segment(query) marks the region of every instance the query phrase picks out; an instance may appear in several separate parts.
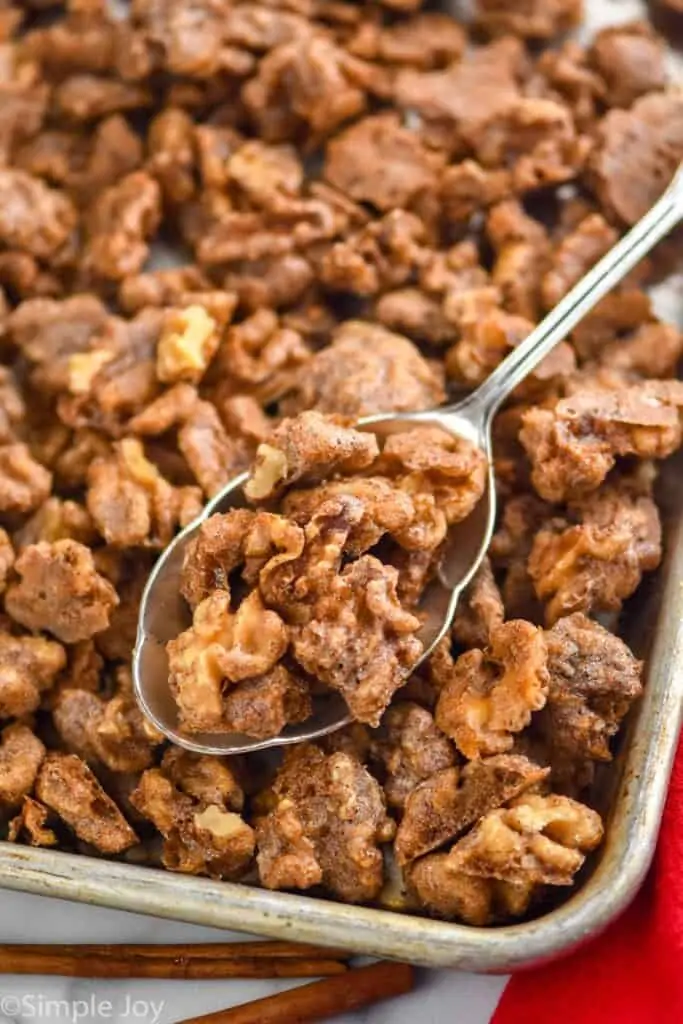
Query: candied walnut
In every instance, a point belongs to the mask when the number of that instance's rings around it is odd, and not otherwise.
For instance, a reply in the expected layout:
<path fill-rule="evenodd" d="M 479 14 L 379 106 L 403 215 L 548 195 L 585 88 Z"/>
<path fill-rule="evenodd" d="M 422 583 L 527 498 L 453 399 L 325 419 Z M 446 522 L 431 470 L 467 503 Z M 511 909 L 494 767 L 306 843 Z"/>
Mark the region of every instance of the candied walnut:
<path fill-rule="evenodd" d="M 2 366 L 0 370 L 0 444 L 10 443 L 16 439 L 16 432 L 26 414 L 25 403 L 14 374 L 9 368 Z"/>
<path fill-rule="evenodd" d="M 326 756 L 317 748 L 303 745 L 287 755 L 274 784 L 275 808 L 257 823 L 258 866 L 261 882 L 268 888 L 306 888 L 319 883 L 343 900 L 354 903 L 369 901 L 378 896 L 383 880 L 383 862 L 379 844 L 392 838 L 393 824 L 387 817 L 381 786 L 353 756 L 340 752 Z"/>
<path fill-rule="evenodd" d="M 95 459 L 88 472 L 87 508 L 96 526 L 109 545 L 122 548 L 136 546 L 163 548 L 169 543 L 179 526 L 185 526 L 199 514 L 202 506 L 201 495 L 197 487 L 174 487 L 166 481 L 153 463 L 148 460 L 140 442 L 132 437 L 115 443 L 112 456 Z"/>
<path fill-rule="evenodd" d="M 636 374 L 641 377 L 664 379 L 675 376 L 678 363 L 683 351 L 683 334 L 675 325 L 654 321 L 634 324 L 631 331 L 628 324 L 605 337 L 603 333 L 607 328 L 606 321 L 586 325 L 586 330 L 575 335 L 573 339 L 574 347 L 593 347 L 600 371 L 605 369 L 614 374 Z"/>
<path fill-rule="evenodd" d="M 373 295 L 388 288 L 405 283 L 414 277 L 415 271 L 424 259 L 426 234 L 423 222 L 411 212 L 394 209 L 377 220 L 371 221 L 331 246 L 324 255 L 320 267 L 320 279 L 325 286 L 333 291 L 348 292 L 358 295 Z"/>
<path fill-rule="evenodd" d="M 238 879 L 248 868 L 254 853 L 255 841 L 254 832 L 235 811 L 225 808 L 231 805 L 222 792 L 214 793 L 203 788 L 198 792 L 186 793 L 161 770 L 154 768 L 144 772 L 130 799 L 137 811 L 152 822 L 164 838 L 162 859 L 164 866 L 170 870 L 193 874 L 205 874 L 218 878 Z"/>
<path fill-rule="evenodd" d="M 415 132 L 402 126 L 399 115 L 390 113 L 371 116 L 358 122 L 338 135 L 328 144 L 324 175 L 330 183 L 356 201 L 370 203 L 384 211 L 408 206 L 417 195 L 435 187 L 437 175 L 444 160 L 437 152 L 427 149 Z"/>
<path fill-rule="evenodd" d="M 455 753 L 451 743 L 437 728 L 430 712 L 414 703 L 400 702 L 389 708 L 383 720 L 384 736 L 372 744 L 371 751 L 373 758 L 381 763 L 386 773 L 384 790 L 389 806 L 403 808 L 410 794 L 419 783 L 440 771 L 452 767 L 455 759 Z"/>
<path fill-rule="evenodd" d="M 552 309 L 616 242 L 618 237 L 617 233 L 600 214 L 591 214 L 577 225 L 575 229 L 564 237 L 552 257 L 552 266 L 544 276 L 542 284 L 542 297 L 546 309 Z"/>
<path fill-rule="evenodd" d="M 216 322 L 201 305 L 192 305 L 182 309 L 170 310 L 166 312 L 157 350 L 157 376 L 162 382 L 171 383 L 179 381 L 200 382 L 219 346 L 219 339 Z"/>
<path fill-rule="evenodd" d="M 7 839 L 11 842 L 16 842 L 26 837 L 30 846 L 49 847 L 57 845 L 58 839 L 55 833 L 47 824 L 50 812 L 46 807 L 37 801 L 27 796 L 23 801 L 18 815 L 10 821 Z"/>
<path fill-rule="evenodd" d="M 15 551 L 9 536 L 5 530 L 0 527 L 0 594 L 2 594 L 6 588 L 9 575 L 15 560 Z"/>
<path fill-rule="evenodd" d="M 156 375 L 156 349 L 164 314 L 158 309 L 144 310 L 133 319 L 128 321 L 118 317 L 109 317 L 100 337 L 95 340 L 94 351 L 72 354 L 67 361 L 65 387 L 67 392 L 58 399 L 58 414 L 61 421 L 74 428 L 95 427 L 117 437 L 121 435 L 127 420 L 155 398 L 160 388 Z"/>
<path fill-rule="evenodd" d="M 0 744 L 0 804 L 4 808 L 12 808 L 20 805 L 22 801 L 32 790 L 46 751 L 44 745 L 26 725 L 16 723 L 2 729 Z"/>
<path fill-rule="evenodd" d="M 52 474 L 33 458 L 28 447 L 22 443 L 0 445 L 0 512 L 17 513 L 28 513 L 40 506 L 49 497 L 52 481 Z"/>
<path fill-rule="evenodd" d="M 636 660 L 624 642 L 580 612 L 561 619 L 545 634 L 550 678 L 547 705 L 538 715 L 536 730 L 546 744 L 554 785 L 565 787 L 571 784 L 587 762 L 611 760 L 610 741 L 617 732 L 630 707 L 642 692 L 641 675 L 642 663 Z"/>
<path fill-rule="evenodd" d="M 569 885 L 585 859 L 585 855 L 600 844 L 604 831 L 600 817 L 595 811 L 565 796 L 528 794 L 516 799 L 511 807 L 491 811 L 482 818 L 467 835 L 458 841 L 448 854 L 449 864 L 452 869 L 471 876 L 498 879 L 509 883 Z"/>
<path fill-rule="evenodd" d="M 79 502 L 49 497 L 14 535 L 14 543 L 17 551 L 21 552 L 24 548 L 42 541 L 52 542 L 69 538 L 91 547 L 95 542 L 97 535 L 94 525 L 86 509 Z"/>
<path fill-rule="evenodd" d="M 289 388 L 299 367 L 306 364 L 312 354 L 299 333 L 281 325 L 275 313 L 268 309 L 261 309 L 250 317 L 230 327 L 220 347 L 215 363 L 215 370 L 219 379 L 234 382 L 234 390 L 253 395 L 265 404 L 277 399 Z"/>
<path fill-rule="evenodd" d="M 66 390 L 69 380 L 69 360 L 73 355 L 94 350 L 101 341 L 101 334 L 108 320 L 107 308 L 96 296 L 88 294 L 76 294 L 62 300 L 41 298 L 31 299 L 20 304 L 10 315 L 8 326 L 11 339 L 35 368 L 31 375 L 32 380 L 41 391 L 56 393 Z"/>
<path fill-rule="evenodd" d="M 469 159 L 447 167 L 440 179 L 440 197 L 446 218 L 455 223 L 466 221 L 481 210 L 503 199 L 509 192 L 512 186 L 511 176 L 507 169 L 495 169 L 485 168 L 475 161 Z"/>
<path fill-rule="evenodd" d="M 244 792 L 235 771 L 239 766 L 236 760 L 232 762 L 220 757 L 199 755 L 173 746 L 165 752 L 162 762 L 162 770 L 181 791 L 192 798 L 207 804 L 214 804 L 236 812 L 241 812 L 244 805 Z"/>
<path fill-rule="evenodd" d="M 191 264 L 184 266 L 162 268 L 128 276 L 121 282 L 118 293 L 119 306 L 128 314 L 133 314 L 147 307 L 180 306 L 185 298 L 195 294 L 210 291 L 210 282 L 198 266 Z"/>
<path fill-rule="evenodd" d="M 481 384 L 509 352 L 524 340 L 533 330 L 533 323 L 523 317 L 511 314 L 495 307 L 483 313 L 476 311 L 480 315 L 463 317 L 460 340 L 448 351 L 445 362 L 447 374 L 452 378 L 471 385 Z"/>
<path fill-rule="evenodd" d="M 683 403 L 683 386 L 677 381 L 648 381 L 614 391 L 582 391 L 562 400 L 553 409 L 531 408 L 523 414 L 519 437 L 532 463 L 532 482 L 538 493 L 547 500 L 557 502 L 582 496 L 596 489 L 614 465 L 617 456 L 636 455 L 642 458 L 665 458 L 681 444 L 681 426 L 679 408 Z"/>
<path fill-rule="evenodd" d="M 0 167 L 0 240 L 4 246 L 24 251 L 40 259 L 51 259 L 67 241 L 76 224 L 77 215 L 72 203 L 63 192 L 50 188 L 37 178 L 20 170 Z"/>
<path fill-rule="evenodd" d="M 60 486 L 70 489 L 79 489 L 86 485 L 89 468 L 95 459 L 110 455 L 111 446 L 108 440 L 97 431 L 85 428 L 75 431 L 70 437 L 70 447 L 61 451 L 55 460 L 55 477 Z"/>
<path fill-rule="evenodd" d="M 591 62 L 607 85 L 607 98 L 610 106 L 627 107 L 644 94 L 661 90 L 666 86 L 665 46 L 662 39 L 655 34 L 646 22 L 635 22 L 627 24 L 611 26 L 598 33 L 593 40 L 589 55 Z"/>
<path fill-rule="evenodd" d="M 312 704 L 309 688 L 305 681 L 290 672 L 282 665 L 277 665 L 269 672 L 255 679 L 249 679 L 238 685 L 224 696 L 223 705 L 224 728 L 228 731 L 241 733 L 256 739 L 264 739 L 279 735 L 286 725 L 304 721 L 312 714 Z"/>
<path fill-rule="evenodd" d="M 493 809 L 500 807 L 547 777 L 549 769 L 540 767 L 525 757 L 517 755 L 500 754 L 495 756 L 471 761 L 462 768 L 450 767 L 437 771 L 411 791 L 405 802 L 404 814 L 398 829 L 395 842 L 395 851 L 398 862 L 403 865 L 445 845 Z"/>
<path fill-rule="evenodd" d="M 661 526 L 657 507 L 649 496 L 631 491 L 626 480 L 622 486 L 605 485 L 589 497 L 569 504 L 566 519 L 553 519 L 543 525 L 535 537 L 528 561 L 528 570 L 538 597 L 546 603 L 546 620 L 551 624 L 562 617 L 578 611 L 619 611 L 623 601 L 635 591 L 644 572 L 656 569 L 661 559 Z"/>
<path fill-rule="evenodd" d="M 459 600 L 453 626 L 453 634 L 457 642 L 468 648 L 477 647 L 483 648 L 488 644 L 492 633 L 503 624 L 505 613 L 502 597 L 494 577 L 489 560 L 487 558 Z"/>
<path fill-rule="evenodd" d="M 85 73 L 71 75 L 56 86 L 53 93 L 53 104 L 57 112 L 63 116 L 65 120 L 81 123 L 101 118 L 111 114 L 147 107 L 151 104 L 151 95 L 147 89 L 135 84 Z"/>
<path fill-rule="evenodd" d="M 58 675 L 66 667 L 66 653 L 60 644 L 42 637 L 34 636 L 15 636 L 3 630 L 0 634 L 0 718 L 19 717 L 29 714 L 38 708 L 43 693 L 52 688 Z"/>
<path fill-rule="evenodd" d="M 172 204 L 180 204 L 192 199 L 196 189 L 194 174 L 196 160 L 194 126 L 192 118 L 180 108 L 168 107 L 159 112 L 150 123 L 147 140 L 148 157 L 147 169 L 159 182 L 165 199 Z"/>
<path fill-rule="evenodd" d="M 227 685 L 263 675 L 271 671 L 287 649 L 289 639 L 286 626 L 277 613 L 264 607 L 258 592 L 254 591 L 241 603 L 235 612 L 230 611 L 230 596 L 228 590 L 218 590 L 201 602 L 194 611 L 192 627 L 167 644 L 171 688 L 178 707 L 181 727 L 190 732 L 227 731 L 223 713 L 223 693 Z"/>
<path fill-rule="evenodd" d="M 548 266 L 549 250 L 547 235 L 541 224 L 526 215 L 520 204 L 515 200 L 506 200 L 493 208 L 487 219 L 487 234 L 496 252 L 496 256 L 491 276 L 492 284 L 499 290 L 504 308 L 509 312 L 535 322 L 541 317 L 541 283 Z"/>
<path fill-rule="evenodd" d="M 461 920 L 470 925 L 481 927 L 524 914 L 532 902 L 535 887 L 531 884 L 505 882 L 494 878 L 482 878 L 464 874 L 451 866 L 448 853 L 437 853 L 424 857 L 409 865 L 405 873 L 409 890 L 416 898 L 419 904 L 432 915 L 443 918 Z"/>
<path fill-rule="evenodd" d="M 5 601 L 6 610 L 13 619 L 31 630 L 46 630 L 65 643 L 73 643 L 87 639 L 108 627 L 110 611 L 119 603 L 116 592 L 109 582 L 97 573 L 90 549 L 68 538 L 54 543 L 41 542 L 25 549 L 14 564 L 21 581 L 13 584 L 7 590 Z"/>
<path fill-rule="evenodd" d="M 339 473 L 349 475 L 369 467 L 379 454 L 377 439 L 372 433 L 358 431 L 342 425 L 335 419 L 312 410 L 282 421 L 266 441 L 259 446 L 249 480 L 244 489 L 246 497 L 253 502 L 267 501 L 295 482 L 329 477 Z"/>
<path fill-rule="evenodd" d="M 356 32 L 346 44 L 347 50 L 355 56 L 366 60 L 379 61 L 392 65 L 405 65 L 426 70 L 447 65 L 463 55 L 467 41 L 463 28 L 448 15 L 436 12 L 425 12 L 389 25 L 368 21 L 361 21 Z"/>
<path fill-rule="evenodd" d="M 446 344 L 455 340 L 457 331 L 445 315 L 440 301 L 416 288 L 404 288 L 384 294 L 379 300 L 375 308 L 375 316 L 385 327 L 406 335 L 416 340 L 438 345 Z"/>
<path fill-rule="evenodd" d="M 498 627 L 491 635 L 489 648 L 469 650 L 457 659 L 449 679 L 440 691 L 435 714 L 436 725 L 456 743 L 459 750 L 469 759 L 504 752 L 512 748 L 515 735 L 531 722 L 531 714 L 544 706 L 548 690 L 547 653 L 542 631 L 524 620 L 513 620 Z"/>
<path fill-rule="evenodd" d="M 118 854 L 138 843 L 138 838 L 112 799 L 108 796 L 86 764 L 78 756 L 51 752 L 44 759 L 37 778 L 35 790 L 38 799 L 57 814 L 73 831 L 78 838 L 106 854 Z"/>
<path fill-rule="evenodd" d="M 540 98 L 524 97 L 514 100 L 507 108 L 500 111 L 485 125 L 478 138 L 475 150 L 478 160 L 486 166 L 499 166 L 510 167 L 513 190 L 524 192 L 574 179 L 583 165 L 591 147 L 591 140 L 577 135 L 571 112 L 563 104 Z"/>
<path fill-rule="evenodd" d="M 488 33 L 494 35 L 512 35 L 534 40 L 548 40 L 564 34 L 581 23 L 583 12 L 583 0 L 516 0 L 512 3 L 507 0 L 477 0 L 475 7 L 475 18 L 478 26 Z"/>
<path fill-rule="evenodd" d="M 426 548 L 431 551 L 443 540 L 446 530 L 445 517 L 435 514 L 433 525 L 437 535 L 428 530 L 420 530 L 415 521 L 419 518 L 424 518 L 425 509 L 392 482 L 383 477 L 353 477 L 342 480 L 330 481 L 311 489 L 290 491 L 282 500 L 283 513 L 303 527 L 329 499 L 350 496 L 363 503 L 364 511 L 362 518 L 353 526 L 344 548 L 351 554 L 360 555 L 378 543 L 385 533 L 389 533 L 398 543 L 408 547 L 422 544 L 426 538 Z"/>
<path fill-rule="evenodd" d="M 527 561 L 537 532 L 552 515 L 551 507 L 532 494 L 513 495 L 506 501 L 498 527 L 492 539 L 489 555 L 495 568 L 503 570 L 505 574 L 502 584 L 503 603 L 508 614 L 538 620 L 541 614 L 527 569 Z"/>
<path fill-rule="evenodd" d="M 364 555 L 331 579 L 314 606 L 312 618 L 293 632 L 293 654 L 308 673 L 341 692 L 355 720 L 376 726 L 396 690 L 405 682 L 423 647 L 416 634 L 420 627 L 420 621 L 401 607 L 396 592 L 398 574 L 396 569 L 384 565 L 372 556 Z"/>
<path fill-rule="evenodd" d="M 294 389 L 286 404 L 286 411 L 291 414 L 312 407 L 324 413 L 335 413 L 355 417 L 381 412 L 417 410 L 440 404 L 446 398 L 441 378 L 408 340 L 377 325 L 362 321 L 347 321 L 338 328 L 329 346 L 316 354 L 297 376 Z"/>
<path fill-rule="evenodd" d="M 212 515 L 202 523 L 196 537 L 188 544 L 183 561 L 181 583 L 181 592 L 193 610 L 216 590 L 223 590 L 230 593 L 229 576 L 245 559 L 245 549 L 248 536 L 255 519 L 255 513 L 245 509 L 234 509 L 227 513 Z"/>
<path fill-rule="evenodd" d="M 156 748 L 163 740 L 163 736 L 150 725 L 140 710 L 125 677 L 121 686 L 120 672 L 118 692 L 109 700 L 104 700 L 95 693 L 82 689 L 62 689 L 56 699 L 53 712 L 55 726 L 66 748 L 84 760 L 103 764 L 113 772 L 139 772 L 152 766 Z"/>
<path fill-rule="evenodd" d="M 488 46 L 478 48 L 443 70 L 424 72 L 412 69 L 401 70 L 396 78 L 395 89 L 396 101 L 400 108 L 417 111 L 427 122 L 446 127 L 446 138 L 451 147 L 457 151 L 466 146 L 470 147 L 476 144 L 487 123 L 498 114 L 509 109 L 512 101 L 519 95 L 518 75 L 524 58 L 522 45 L 517 40 L 505 39 Z"/>
<path fill-rule="evenodd" d="M 97 278 L 119 281 L 140 271 L 149 253 L 148 241 L 159 225 L 161 200 L 159 187 L 156 181 L 145 172 L 139 171 L 126 176 L 99 195 L 88 211 L 85 223 L 88 237 L 84 248 L 83 263 L 85 270 Z"/>
<path fill-rule="evenodd" d="M 456 523 L 467 517 L 480 499 L 486 485 L 486 457 L 475 445 L 447 433 L 439 428 L 425 426 L 410 429 L 389 436 L 384 445 L 378 468 L 395 478 L 399 486 L 413 496 L 431 495 L 438 509 L 442 510 L 449 524 Z"/>
<path fill-rule="evenodd" d="M 318 139 L 333 132 L 344 122 L 362 113 L 366 105 L 365 93 L 355 82 L 351 73 L 352 58 L 328 39 L 305 32 L 300 38 L 276 47 L 259 62 L 257 74 L 242 88 L 242 101 L 265 141 L 288 141 L 305 131 Z"/>
<path fill-rule="evenodd" d="M 616 109 L 609 112 L 596 127 L 597 142 L 592 154 L 589 167 L 592 184 L 604 210 L 628 224 L 633 224 L 645 214 L 664 191 L 683 156 L 683 97 L 676 91 L 662 93 L 652 93 L 638 99 L 628 111 Z"/>
<path fill-rule="evenodd" d="M 229 436 L 214 405 L 207 401 L 199 401 L 194 403 L 178 432 L 178 447 L 197 481 L 206 495 L 211 497 L 218 493 L 232 478 L 248 466 L 253 446 L 243 438 Z M 194 518 L 199 509 L 195 509 L 190 519 Z M 185 488 L 186 491 L 196 491 L 196 488 Z"/>

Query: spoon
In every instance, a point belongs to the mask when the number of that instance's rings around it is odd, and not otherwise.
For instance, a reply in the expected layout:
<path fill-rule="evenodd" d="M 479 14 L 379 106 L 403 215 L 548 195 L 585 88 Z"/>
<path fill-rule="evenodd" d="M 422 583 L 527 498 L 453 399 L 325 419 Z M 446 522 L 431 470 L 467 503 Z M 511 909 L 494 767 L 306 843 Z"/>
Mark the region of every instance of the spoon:
<path fill-rule="evenodd" d="M 424 593 L 419 608 L 425 620 L 419 634 L 424 650 L 413 670 L 427 658 L 450 628 L 460 595 L 476 573 L 489 547 L 495 525 L 496 503 L 492 453 L 492 421 L 501 404 L 559 342 L 565 338 L 583 318 L 683 217 L 683 164 L 658 202 L 575 286 L 521 344 L 508 355 L 478 389 L 457 404 L 421 412 L 379 414 L 361 419 L 356 426 L 383 436 L 419 426 L 437 427 L 478 446 L 488 458 L 488 476 L 484 495 L 470 517 L 451 528 L 438 576 Z M 351 721 L 346 705 L 339 695 L 316 697 L 312 716 L 305 722 L 288 726 L 276 737 L 257 740 L 238 734 L 184 734 L 178 727 L 177 708 L 170 689 L 166 644 L 191 624 L 191 613 L 180 593 L 180 577 L 185 549 L 207 517 L 248 505 L 242 491 L 250 474 L 244 473 L 235 478 L 206 505 L 200 516 L 174 539 L 160 557 L 151 574 L 141 600 L 133 665 L 134 690 L 141 708 L 154 725 L 173 742 L 191 751 L 210 754 L 234 754 L 300 742 L 329 734 Z"/>

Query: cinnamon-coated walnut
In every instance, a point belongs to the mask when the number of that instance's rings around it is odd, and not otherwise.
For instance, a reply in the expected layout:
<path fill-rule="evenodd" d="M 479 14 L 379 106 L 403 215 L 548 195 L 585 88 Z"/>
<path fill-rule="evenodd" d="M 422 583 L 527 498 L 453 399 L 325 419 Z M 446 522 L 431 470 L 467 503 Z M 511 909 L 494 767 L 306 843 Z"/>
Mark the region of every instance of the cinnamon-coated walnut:
<path fill-rule="evenodd" d="M 0 594 L 2 594 L 6 588 L 10 572 L 15 560 L 15 551 L 9 536 L 4 529 L 0 528 Z"/>
<path fill-rule="evenodd" d="M 203 306 L 192 305 L 183 309 L 167 310 L 157 348 L 157 375 L 161 381 L 168 383 L 179 381 L 186 381 L 197 384 L 202 377 L 218 348 L 219 340 L 216 321 L 207 313 Z"/>
<path fill-rule="evenodd" d="M 617 732 L 625 715 L 642 690 L 641 677 L 642 663 L 636 660 L 624 642 L 580 612 L 559 620 L 552 629 L 545 633 L 550 681 L 546 706 L 538 715 L 537 728 L 546 745 L 554 785 L 563 788 L 570 786 L 588 762 L 611 761 L 610 742 Z"/>
<path fill-rule="evenodd" d="M 452 767 L 437 771 L 414 789 L 408 796 L 395 841 L 395 851 L 398 862 L 403 865 L 445 845 L 490 811 L 505 804 L 525 791 L 541 783 L 550 774 L 548 770 L 519 755 L 502 754 L 471 761 L 462 768 Z"/>
<path fill-rule="evenodd" d="M 42 694 L 52 688 L 59 674 L 66 666 L 66 654 L 61 644 L 41 636 L 20 635 L 16 636 L 2 629 L 0 633 L 0 718 L 20 718 L 36 710 L 40 703 Z"/>
<path fill-rule="evenodd" d="M 43 743 L 26 725 L 16 723 L 5 727 L 2 731 L 0 742 L 0 804 L 4 809 L 18 807 L 24 798 L 31 793 L 46 751 Z"/>
<path fill-rule="evenodd" d="M 164 838 L 162 859 L 164 866 L 170 870 L 193 874 L 206 874 L 212 877 L 236 879 L 245 873 L 253 856 L 255 843 L 253 829 L 233 810 L 229 809 L 230 803 L 223 793 L 183 791 L 163 767 L 145 770 L 130 798 L 132 804 L 141 815 L 150 820 Z"/>
<path fill-rule="evenodd" d="M 603 825 L 597 812 L 569 798 L 554 794 L 547 795 L 527 794 L 516 799 L 509 808 L 490 811 L 448 853 L 450 868 L 476 877 L 496 878 L 507 883 L 569 885 L 590 851 L 600 843 L 603 833 Z"/>
<path fill-rule="evenodd" d="M 363 902 L 373 899 L 380 891 L 383 875 L 380 844 L 393 838 L 393 824 L 387 816 L 381 786 L 353 756 L 341 752 L 325 756 L 318 748 L 301 745 L 296 752 L 286 754 L 284 764 L 274 783 L 275 808 L 257 822 L 258 867 L 262 884 L 269 888 L 306 888 L 319 883 L 335 895 L 349 902 Z"/>
<path fill-rule="evenodd" d="M 9 586 L 5 599 L 6 610 L 15 621 L 31 630 L 46 630 L 66 644 L 88 639 L 108 627 L 110 611 L 118 604 L 118 598 L 112 585 L 97 572 L 90 550 L 76 541 L 65 539 L 54 543 L 40 542 L 25 549 L 15 563 L 15 569 L 21 580 Z"/>
<path fill-rule="evenodd" d="M 181 726 L 188 731 L 225 731 L 223 696 L 226 686 L 264 675 L 273 669 L 286 650 L 289 642 L 287 628 L 279 615 L 262 604 L 258 591 L 254 591 L 232 612 L 230 608 L 230 593 L 220 589 L 202 601 L 195 609 L 192 627 L 167 644 L 171 687 L 178 706 Z"/>
<path fill-rule="evenodd" d="M 259 446 L 249 480 L 245 486 L 245 495 L 253 502 L 266 501 L 278 495 L 286 487 L 303 480 L 314 481 L 324 475 L 328 476 L 338 473 L 349 475 L 369 467 L 380 452 L 377 441 L 373 433 L 357 431 L 344 425 L 336 419 L 311 410 L 282 421 L 266 441 Z"/>
<path fill-rule="evenodd" d="M 514 744 L 514 736 L 529 724 L 532 713 L 541 709 L 546 702 L 548 686 L 547 653 L 542 631 L 524 620 L 513 620 L 500 626 L 492 632 L 489 647 L 483 650 L 477 648 L 466 652 L 457 659 L 450 678 L 440 692 L 435 713 L 436 723 L 443 732 L 452 738 L 460 751 L 469 759 L 509 751 Z"/>
<path fill-rule="evenodd" d="M 135 438 L 126 438 L 115 444 L 113 454 L 105 458 L 95 459 L 88 472 L 87 508 L 97 528 L 108 543 L 116 547 L 124 548 L 138 546 L 162 548 L 168 544 L 179 526 L 187 525 L 197 516 L 202 506 L 199 489 L 195 487 L 174 487 L 165 480 L 155 465 L 146 457 L 142 444 Z"/>
<path fill-rule="evenodd" d="M 623 601 L 635 591 L 644 572 L 656 569 L 661 559 L 661 528 L 658 510 L 651 497 L 630 488 L 628 479 L 604 485 L 589 497 L 568 503 L 566 518 L 558 517 L 547 521 L 535 536 L 528 560 L 528 572 L 537 595 L 545 604 L 546 620 L 551 624 L 564 616 L 577 611 L 619 611 Z"/>
<path fill-rule="evenodd" d="M 43 503 L 49 496 L 52 484 L 52 474 L 32 456 L 28 447 L 22 443 L 12 443 L 0 446 L 0 512 L 9 513 L 27 513 L 33 511 Z"/>
<path fill-rule="evenodd" d="M 363 321 L 346 321 L 336 331 L 329 346 L 317 353 L 296 375 L 293 391 L 286 404 L 287 412 L 295 413 L 311 407 L 328 414 L 339 414 L 356 418 L 384 411 L 409 411 L 438 405 L 445 397 L 442 379 L 432 365 L 426 362 L 414 345 L 405 338 L 378 325 Z"/>
<path fill-rule="evenodd" d="M 118 854 L 138 843 L 138 838 L 115 803 L 107 794 L 85 763 L 76 755 L 51 752 L 45 757 L 37 777 L 35 792 L 38 799 L 57 814 L 80 839 L 105 854 Z"/>
<path fill-rule="evenodd" d="M 537 492 L 547 500 L 556 502 L 581 497 L 596 489 L 613 466 L 618 456 L 635 455 L 641 458 L 665 458 L 680 445 L 682 428 L 679 409 L 683 406 L 683 384 L 677 381 L 647 381 L 614 391 L 581 391 L 560 401 L 552 408 L 532 408 L 523 414 L 520 439 L 532 463 L 532 481 Z"/>
<path fill-rule="evenodd" d="M 488 557 L 464 592 L 458 603 L 452 629 L 454 638 L 466 648 L 483 647 L 487 645 L 494 630 L 501 626 L 505 618 L 505 610 L 501 594 L 494 577 Z"/>
<path fill-rule="evenodd" d="M 375 726 L 397 689 L 405 682 L 422 650 L 422 644 L 416 635 L 420 625 L 420 620 L 401 607 L 396 591 L 398 572 L 370 555 L 364 555 L 334 576 L 315 604 L 311 619 L 293 631 L 292 648 L 294 656 L 306 671 L 342 694 L 354 718 Z"/>
<path fill-rule="evenodd" d="M 31 846 L 48 847 L 57 845 L 59 840 L 55 833 L 47 824 L 50 813 L 47 807 L 27 795 L 23 800 L 19 813 L 10 821 L 8 831 L 7 840 L 11 842 L 17 842 L 25 838 Z"/>
<path fill-rule="evenodd" d="M 383 718 L 383 736 L 371 745 L 372 757 L 380 762 L 386 772 L 384 790 L 388 805 L 401 808 L 419 783 L 440 771 L 451 767 L 455 760 L 455 753 L 451 743 L 437 728 L 429 711 L 414 703 L 400 702 L 392 705 Z"/>
<path fill-rule="evenodd" d="M 398 485 L 412 495 L 431 494 L 438 508 L 442 510 L 449 524 L 456 523 L 469 515 L 483 494 L 486 481 L 486 458 L 478 448 L 469 442 L 433 427 L 415 427 L 389 436 L 384 445 L 378 468 L 397 480 Z"/>

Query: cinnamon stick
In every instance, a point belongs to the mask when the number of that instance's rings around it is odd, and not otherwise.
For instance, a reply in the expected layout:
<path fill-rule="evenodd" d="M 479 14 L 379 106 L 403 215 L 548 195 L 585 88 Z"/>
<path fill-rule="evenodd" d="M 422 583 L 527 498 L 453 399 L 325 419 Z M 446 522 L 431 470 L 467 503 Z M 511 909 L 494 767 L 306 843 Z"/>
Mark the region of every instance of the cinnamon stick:
<path fill-rule="evenodd" d="M 207 959 L 211 960 L 262 959 L 322 959 L 349 960 L 353 954 L 347 950 L 310 944 L 285 941 L 257 940 L 258 941 L 189 944 L 31 944 L 0 944 L 0 959 L 18 953 L 50 956 L 55 953 L 77 956 L 112 957 L 140 957 L 156 959 L 189 960 Z"/>
<path fill-rule="evenodd" d="M 285 991 L 276 995 L 220 1011 L 188 1019 L 181 1024 L 303 1024 L 310 1021 L 324 1021 L 341 1014 L 361 1008 L 375 1002 L 401 995 L 411 990 L 414 985 L 414 970 L 410 965 L 383 961 L 350 971 L 342 978 L 332 978 Z"/>
<path fill-rule="evenodd" d="M 218 958 L 192 957 L 186 948 L 180 956 L 164 956 L 131 954 L 122 946 L 119 952 L 84 953 L 77 947 L 72 947 L 70 951 L 58 946 L 39 949 L 20 945 L 16 946 L 0 946 L 0 974 L 26 975 L 31 974 L 89 978 L 122 979 L 142 978 L 161 979 L 215 980 L 233 978 L 290 978 L 323 977 L 346 973 L 346 964 L 334 959 L 318 957 L 311 958 L 247 956 Z"/>

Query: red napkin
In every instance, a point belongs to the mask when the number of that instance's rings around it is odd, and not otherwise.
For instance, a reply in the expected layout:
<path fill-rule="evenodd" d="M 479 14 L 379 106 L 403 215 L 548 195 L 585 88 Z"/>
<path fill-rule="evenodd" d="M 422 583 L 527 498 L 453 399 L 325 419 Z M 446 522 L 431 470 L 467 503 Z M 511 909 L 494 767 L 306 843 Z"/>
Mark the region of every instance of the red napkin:
<path fill-rule="evenodd" d="M 506 987 L 491 1024 L 653 1024 L 683 1024 L 683 745 L 681 741 L 676 758 L 654 864 L 645 884 L 628 910 L 600 936 L 570 956 L 538 970 L 523 972 L 513 977 Z"/>

